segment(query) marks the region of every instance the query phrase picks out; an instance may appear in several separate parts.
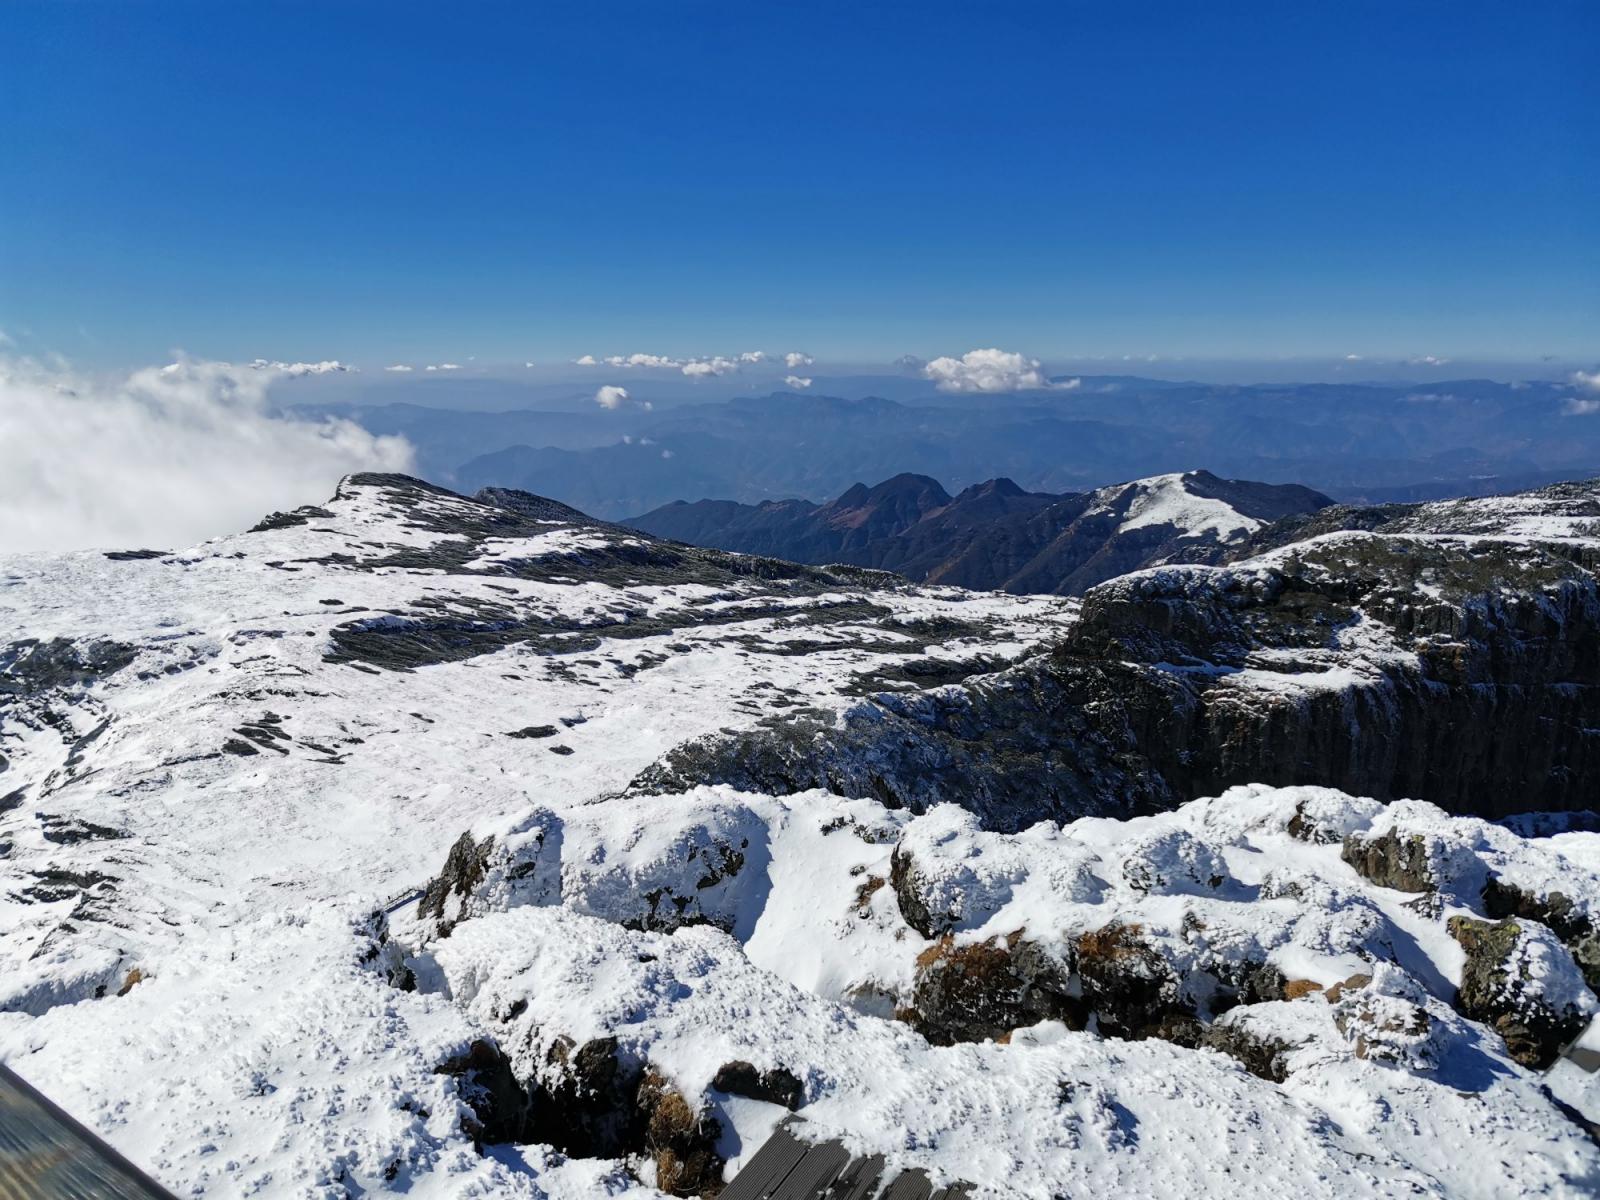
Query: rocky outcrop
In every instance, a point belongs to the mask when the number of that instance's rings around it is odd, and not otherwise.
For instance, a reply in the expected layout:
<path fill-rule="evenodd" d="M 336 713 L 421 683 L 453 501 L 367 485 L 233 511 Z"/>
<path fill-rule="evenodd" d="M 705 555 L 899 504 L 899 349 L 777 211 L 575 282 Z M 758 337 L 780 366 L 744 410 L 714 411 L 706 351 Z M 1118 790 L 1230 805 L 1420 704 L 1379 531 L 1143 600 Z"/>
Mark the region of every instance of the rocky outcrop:
<path fill-rule="evenodd" d="M 1379 886 L 1412 893 L 1425 893 L 1437 890 L 1438 883 L 1433 872 L 1425 838 L 1418 834 L 1403 835 L 1392 829 L 1373 837 L 1352 833 L 1344 839 L 1341 854 L 1342 859 L 1353 867 L 1362 877 Z"/>
<path fill-rule="evenodd" d="M 1567 952 L 1548 929 L 1531 921 L 1505 920 L 1492 923 L 1458 915 L 1448 922 L 1449 931 L 1467 954 L 1456 1005 L 1465 1016 L 1493 1027 L 1501 1036 L 1511 1057 L 1526 1066 L 1541 1070 L 1553 1064 L 1565 1045 L 1581 1032 L 1598 1006 Z"/>
<path fill-rule="evenodd" d="M 538 1139 L 574 1157 L 615 1159 L 638 1155 L 653 1161 L 659 1190 L 678 1196 L 714 1195 L 720 1189 L 723 1161 L 715 1150 L 721 1127 L 703 1106 L 691 1104 L 664 1075 L 626 1053 L 615 1037 L 596 1038 L 577 1046 L 570 1038 L 556 1037 L 547 1048 L 544 1066 L 529 1084 L 528 1120 Z"/>
<path fill-rule="evenodd" d="M 532 1108 L 529 1092 L 516 1077 L 509 1060 L 496 1044 L 486 1039 L 476 1039 L 461 1053 L 447 1059 L 435 1068 L 437 1073 L 456 1077 L 459 1091 L 471 1114 L 463 1120 L 463 1129 L 479 1146 L 523 1142 L 531 1139 L 530 1121 Z"/>
<path fill-rule="evenodd" d="M 1484 886 L 1481 897 L 1484 913 L 1495 919 L 1512 917 L 1537 921 L 1548 927 L 1563 941 L 1583 975 L 1586 983 L 1593 990 L 1600 991 L 1600 932 L 1596 931 L 1594 921 L 1580 905 L 1562 891 L 1554 890 L 1540 894 L 1517 886 L 1491 874 Z"/>
<path fill-rule="evenodd" d="M 1587 732 L 1600 724 L 1600 546 L 1343 534 L 1232 568 L 1169 568 L 1107 583 L 1085 597 L 1081 618 L 1054 651 L 1003 672 L 924 694 L 878 694 L 833 722 L 819 720 L 683 745 L 633 782 L 637 791 L 670 791 L 711 780 L 774 793 L 820 787 L 917 811 L 951 800 L 978 814 L 986 828 L 1012 832 L 1041 819 L 1151 812 L 1243 782 L 1323 785 L 1378 799 L 1420 797 L 1453 812 L 1497 817 L 1520 811 L 1587 808 L 1600 781 L 1600 745 Z"/>
<path fill-rule="evenodd" d="M 780 1105 L 791 1110 L 797 1109 L 804 1100 L 804 1088 L 800 1079 L 792 1072 L 781 1066 L 762 1071 L 747 1061 L 737 1060 L 723 1064 L 713 1078 L 711 1086 L 714 1091 Z"/>
<path fill-rule="evenodd" d="M 1019 931 L 1015 936 L 959 945 L 945 937 L 919 956 L 912 1003 L 900 1015 L 932 1043 L 945 1044 L 1005 1038 L 1015 1029 L 1047 1020 L 1062 1020 L 1079 1029 L 1084 1023 L 1082 1006 L 1072 997 L 1068 969 L 1037 943 L 1028 940 Z"/>

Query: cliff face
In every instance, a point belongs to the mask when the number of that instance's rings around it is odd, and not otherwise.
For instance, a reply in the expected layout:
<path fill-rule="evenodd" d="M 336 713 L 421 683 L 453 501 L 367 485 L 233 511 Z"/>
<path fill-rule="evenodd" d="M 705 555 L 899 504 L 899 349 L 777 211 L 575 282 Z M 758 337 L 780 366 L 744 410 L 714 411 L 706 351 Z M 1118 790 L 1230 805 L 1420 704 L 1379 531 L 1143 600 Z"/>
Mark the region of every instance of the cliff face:
<path fill-rule="evenodd" d="M 970 807 L 992 829 L 1015 830 L 1040 819 L 1160 810 L 1244 782 L 1323 785 L 1382 799 L 1418 797 L 1454 812 L 1488 816 L 1591 806 L 1600 774 L 1600 680 L 1600 543 L 1565 532 L 1522 537 L 1424 532 L 1432 505 L 1406 513 L 1407 533 L 1342 532 L 1291 545 L 1228 567 L 1168 567 L 1115 579 L 1088 592 L 1078 621 L 1051 650 L 1010 670 L 933 692 L 876 694 L 833 724 L 791 725 L 684 745 L 633 784 L 639 790 L 713 779 L 765 791 L 819 786 L 920 811 L 943 799 Z"/>

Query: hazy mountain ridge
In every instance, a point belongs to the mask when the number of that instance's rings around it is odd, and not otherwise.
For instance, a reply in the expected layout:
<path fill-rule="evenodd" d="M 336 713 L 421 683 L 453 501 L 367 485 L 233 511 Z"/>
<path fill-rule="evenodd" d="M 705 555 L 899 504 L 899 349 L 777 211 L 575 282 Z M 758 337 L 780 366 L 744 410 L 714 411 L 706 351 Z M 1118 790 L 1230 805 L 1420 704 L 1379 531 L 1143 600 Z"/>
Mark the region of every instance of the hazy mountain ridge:
<path fill-rule="evenodd" d="M 417 443 L 425 473 L 440 484 L 470 490 L 491 484 L 525 488 L 611 519 L 646 512 L 680 498 L 705 497 L 751 503 L 792 496 L 823 503 L 858 480 L 884 479 L 903 471 L 930 476 L 957 490 L 996 476 L 1013 479 L 1025 490 L 1061 494 L 1203 465 L 1221 476 L 1309 486 L 1337 498 L 1425 499 L 1495 491 L 1600 472 L 1600 420 L 1573 386 L 1545 381 L 1521 384 L 1466 379 L 1428 384 L 1323 384 L 1235 386 L 1084 376 L 1076 389 L 1006 395 L 945 395 L 902 388 L 893 400 L 828 396 L 793 393 L 645 410 L 649 381 L 633 383 L 633 406 L 614 411 L 463 413 L 398 406 L 377 409 L 343 406 L 337 410 L 382 432 L 404 431 Z"/>

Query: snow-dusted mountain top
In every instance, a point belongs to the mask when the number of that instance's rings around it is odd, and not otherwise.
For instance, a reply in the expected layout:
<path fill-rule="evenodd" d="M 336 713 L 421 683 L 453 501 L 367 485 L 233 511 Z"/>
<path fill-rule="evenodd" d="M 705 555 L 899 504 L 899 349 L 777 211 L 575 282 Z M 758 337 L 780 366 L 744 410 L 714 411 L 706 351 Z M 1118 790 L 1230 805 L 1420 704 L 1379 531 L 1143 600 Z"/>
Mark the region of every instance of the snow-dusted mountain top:
<path fill-rule="evenodd" d="M 1320 536 L 1291 568 L 1279 548 L 1255 565 L 1167 568 L 1072 600 L 920 586 L 858 567 L 808 567 L 668 543 L 518 492 L 463 498 L 400 476 L 352 476 L 330 501 L 185 550 L 0 558 L 0 1056 L 182 1195 L 327 1197 L 713 1194 L 793 1108 L 811 1132 L 986 1197 L 1119 1193 L 1251 1196 L 1580 1196 L 1600 1189 L 1600 1093 L 1567 1053 L 1600 1005 L 1600 838 L 1569 818 L 1509 828 L 1414 801 L 1385 805 L 1303 783 L 1197 791 L 1160 758 L 1138 712 L 1141 680 L 1332 672 L 1341 653 L 1364 656 L 1356 685 L 1321 679 L 1307 694 L 1398 685 L 1382 672 L 1470 662 L 1471 625 L 1400 665 L 1387 582 L 1350 599 L 1383 627 L 1341 624 L 1318 572 L 1383 573 L 1405 545 L 1427 542 L 1438 613 L 1465 611 L 1484 528 Z M 1547 659 L 1569 693 L 1588 678 L 1550 645 L 1579 638 L 1588 500 L 1521 503 L 1497 584 L 1568 614 L 1518 686 L 1533 695 Z M 1144 752 L 1166 777 L 1168 812 L 1107 795 L 1096 809 L 1069 800 Z M 1256 718 L 1282 731 L 1299 694 L 1255 680 L 1216 693 L 1240 742 Z M 1219 528 L 1217 513 L 1171 482 L 1143 500 L 1183 528 Z M 1180 636 L 1192 656 L 1255 639 L 1242 668 L 1182 664 L 1169 653 Z M 1093 653 L 1124 683 L 1072 690 Z M 729 746 L 756 787 L 717 781 Z M 1060 757 L 1066 738 L 1094 748 L 1094 772 Z M 1071 778 L 1046 808 L 1024 807 L 1042 781 Z M 1191 622 L 1174 597 L 1204 595 L 1210 625 Z M 1110 710 L 1137 716 L 1138 732 L 1112 734 Z"/>
<path fill-rule="evenodd" d="M 903 473 L 870 488 L 858 483 L 826 506 L 795 500 L 743 505 L 723 500 L 671 504 L 627 522 L 632 527 L 697 545 L 778 556 L 810 563 L 843 562 L 894 570 L 918 580 L 1016 592 L 1076 595 L 1105 580 L 1138 568 L 1173 562 L 1214 561 L 1274 521 L 1331 506 L 1330 499 L 1305 487 L 1222 479 L 1203 470 L 1145 478 L 1066 495 L 1025 492 L 1009 479 L 989 480 L 951 496 L 930 477 Z"/>

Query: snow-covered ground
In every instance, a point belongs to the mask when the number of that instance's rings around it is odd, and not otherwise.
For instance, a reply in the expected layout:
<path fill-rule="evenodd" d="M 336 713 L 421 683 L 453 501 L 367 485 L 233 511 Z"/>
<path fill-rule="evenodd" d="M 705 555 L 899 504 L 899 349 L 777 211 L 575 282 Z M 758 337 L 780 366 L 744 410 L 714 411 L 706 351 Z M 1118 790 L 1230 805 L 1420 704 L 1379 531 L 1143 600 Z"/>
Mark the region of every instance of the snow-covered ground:
<path fill-rule="evenodd" d="M 1034 653 L 1074 620 L 1074 602 L 907 586 L 867 572 L 788 571 L 555 516 L 507 513 L 390 480 L 347 482 L 326 506 L 173 554 L 112 558 L 98 553 L 0 558 L 0 1058 L 185 1197 L 652 1195 L 664 1161 L 647 1146 L 588 1158 L 541 1143 L 539 1109 L 527 1138 L 483 1145 L 486 1041 L 524 1086 L 560 1101 L 569 1049 L 602 1045 L 626 1069 L 646 1068 L 707 1121 L 729 1177 L 788 1108 L 716 1085 L 730 1062 L 793 1079 L 808 1127 L 942 1180 L 968 1180 L 978 1195 L 1575 1196 L 1600 1193 L 1600 1151 L 1577 1111 L 1600 1121 L 1600 1088 L 1565 1059 L 1549 1074 L 1514 1059 L 1499 1031 L 1452 1008 L 1468 959 L 1455 918 L 1483 919 L 1490 877 L 1533 897 L 1564 896 L 1576 922 L 1600 910 L 1600 834 L 1527 836 L 1418 805 L 1381 806 L 1318 789 L 1241 788 L 1160 816 L 989 833 L 948 805 L 919 816 L 814 790 L 776 798 L 708 787 L 666 797 L 622 794 L 635 776 L 685 739 L 853 705 L 863 690 L 914 686 L 905 671 Z M 1598 1006 L 1561 941 L 1526 924 L 1515 997 L 1580 1028 Z M 1350 861 L 1346 841 L 1407 850 L 1427 888 L 1400 892 Z"/>

